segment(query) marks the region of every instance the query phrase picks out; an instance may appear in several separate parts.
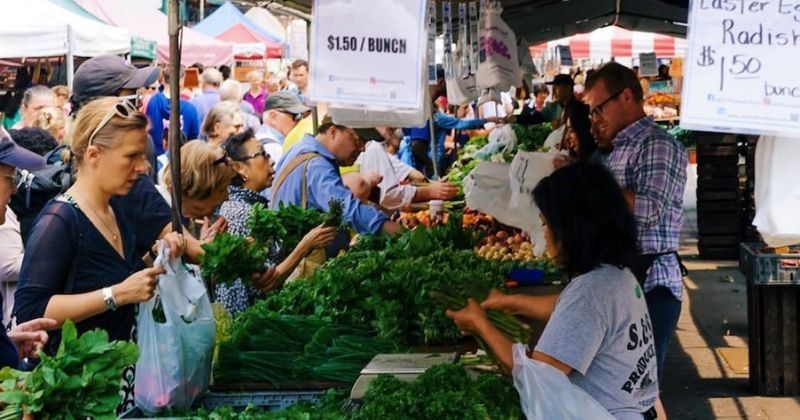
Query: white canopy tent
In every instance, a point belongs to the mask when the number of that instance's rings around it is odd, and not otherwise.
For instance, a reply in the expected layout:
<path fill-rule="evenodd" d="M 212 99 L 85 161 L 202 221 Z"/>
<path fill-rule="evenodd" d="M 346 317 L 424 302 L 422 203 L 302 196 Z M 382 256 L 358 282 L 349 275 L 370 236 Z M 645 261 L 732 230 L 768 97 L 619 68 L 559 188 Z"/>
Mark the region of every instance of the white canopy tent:
<path fill-rule="evenodd" d="M 59 55 L 65 55 L 69 46 L 68 27 L 71 28 L 72 36 L 71 42 L 73 56 L 90 57 L 105 54 L 127 54 L 130 50 L 131 38 L 129 33 L 125 30 L 83 17 L 46 0 L 5 0 L 0 15 L 0 33 L 4 37 L 0 43 L 0 57 L 6 58 L 27 57 L 39 57 Z"/>
<path fill-rule="evenodd" d="M 46 57 L 67 56 L 68 69 L 67 73 L 68 83 L 71 87 L 73 72 L 73 56 L 90 57 L 105 54 L 126 54 L 130 51 L 131 37 L 127 31 L 76 14 L 46 0 L 5 0 L 0 15 L 0 58 Z"/>
<path fill-rule="evenodd" d="M 253 22 L 269 32 L 276 35 L 280 38 L 279 41 L 286 42 L 287 38 L 286 30 L 280 20 L 267 10 L 260 7 L 251 7 L 244 15 Z"/>
<path fill-rule="evenodd" d="M 63 56 L 69 52 L 69 25 L 46 16 L 37 16 L 17 2 L 10 2 L 3 7 L 3 11 L 0 15 L 0 58 L 41 57 Z"/>

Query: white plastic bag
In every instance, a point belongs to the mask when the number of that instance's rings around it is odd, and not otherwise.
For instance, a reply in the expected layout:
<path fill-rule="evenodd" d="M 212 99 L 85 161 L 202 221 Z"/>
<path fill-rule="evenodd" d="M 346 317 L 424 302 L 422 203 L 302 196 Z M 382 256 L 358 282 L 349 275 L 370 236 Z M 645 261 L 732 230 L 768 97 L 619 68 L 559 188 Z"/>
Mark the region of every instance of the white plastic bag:
<path fill-rule="evenodd" d="M 800 243 L 800 183 L 798 183 L 797 157 L 800 156 L 800 139 L 783 137 L 763 136 L 758 141 L 756 150 L 755 167 L 756 173 L 755 190 L 756 214 L 752 224 L 757 227 L 766 244 L 772 247 L 788 246 Z"/>
<path fill-rule="evenodd" d="M 474 100 L 478 99 L 479 95 L 475 75 L 467 75 L 467 78 L 459 71 L 453 71 L 451 72 L 446 72 L 445 80 L 447 93 L 447 99 L 449 104 L 459 106 L 469 103 Z M 452 62 L 456 69 L 469 68 L 469 57 L 466 50 L 464 50 L 461 44 L 458 44 L 452 55 Z"/>
<path fill-rule="evenodd" d="M 511 164 L 509 175 L 511 194 L 508 205 L 510 211 L 530 216 L 519 227 L 529 234 L 534 245 L 534 255 L 539 256 L 543 255 L 546 248 L 546 242 L 544 236 L 544 231 L 539 216 L 540 211 L 533 200 L 532 191 L 540 181 L 554 172 L 553 160 L 557 154 L 552 153 L 530 152 L 518 152 Z"/>
<path fill-rule="evenodd" d="M 474 154 L 476 157 L 482 160 L 487 160 L 494 154 L 507 150 L 513 150 L 516 145 L 517 140 L 516 135 L 511 125 L 507 124 L 490 131 L 488 138 L 488 143 Z"/>
<path fill-rule="evenodd" d="M 483 12 L 479 25 L 480 57 L 477 75 L 477 84 L 480 89 L 494 88 L 500 91 L 508 91 L 511 86 L 518 86 L 521 82 L 521 73 L 518 58 L 516 39 L 515 34 L 501 18 L 502 8 L 499 2 L 493 0 Z"/>
<path fill-rule="evenodd" d="M 207 390 L 210 380 L 212 356 L 215 340 L 216 328 L 208 293 L 196 267 L 184 265 L 179 258 L 167 261 L 168 249 L 162 246 L 154 265 L 164 265 L 167 274 L 159 276 L 155 297 L 140 304 L 137 319 L 137 340 L 140 350 L 140 357 L 136 365 L 135 390 L 135 403 L 144 413 L 151 415 L 167 409 L 188 409 L 201 394 Z M 159 322 L 160 315 L 154 316 L 154 311 L 163 311 L 164 322 Z"/>
<path fill-rule="evenodd" d="M 549 151 L 557 150 L 558 146 L 561 144 L 564 137 L 565 125 L 563 125 L 557 129 L 553 130 L 547 137 L 544 144 L 543 143 L 543 148 Z"/>
<path fill-rule="evenodd" d="M 523 412 L 528 420 L 614 420 L 613 416 L 591 396 L 583 390 L 572 383 L 564 373 L 545 363 L 531 359 L 527 356 L 524 345 L 518 343 L 513 345 L 513 359 L 514 363 L 512 373 L 515 386 L 519 394 Z"/>

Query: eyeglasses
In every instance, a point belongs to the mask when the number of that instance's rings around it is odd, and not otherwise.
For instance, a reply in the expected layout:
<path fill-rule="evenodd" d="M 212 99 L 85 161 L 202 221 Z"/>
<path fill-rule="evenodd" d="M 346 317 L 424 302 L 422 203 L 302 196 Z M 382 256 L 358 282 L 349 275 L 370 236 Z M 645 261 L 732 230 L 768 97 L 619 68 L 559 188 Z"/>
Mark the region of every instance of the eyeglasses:
<path fill-rule="evenodd" d="M 4 174 L 0 175 L 0 178 L 4 178 L 8 180 L 14 187 L 19 188 L 25 181 L 25 176 L 22 172 L 17 169 L 14 169 L 14 172 L 10 174 Z"/>
<path fill-rule="evenodd" d="M 270 159 L 270 155 L 263 149 L 251 155 L 244 156 L 243 158 L 239 159 L 234 159 L 241 162 L 243 162 L 254 159 L 258 157 L 262 157 L 265 159 Z"/>
<path fill-rule="evenodd" d="M 615 93 L 595 107 L 590 110 L 590 116 L 595 117 L 602 116 L 604 106 L 617 97 L 623 92 L 624 92 L 625 88 L 623 88 Z"/>
<path fill-rule="evenodd" d="M 88 140 L 88 146 L 92 145 L 94 139 L 101 129 L 105 127 L 111 120 L 114 116 L 118 116 L 124 119 L 127 119 L 137 111 L 128 101 L 122 100 L 116 104 L 112 109 L 108 111 L 101 121 L 91 134 Z"/>

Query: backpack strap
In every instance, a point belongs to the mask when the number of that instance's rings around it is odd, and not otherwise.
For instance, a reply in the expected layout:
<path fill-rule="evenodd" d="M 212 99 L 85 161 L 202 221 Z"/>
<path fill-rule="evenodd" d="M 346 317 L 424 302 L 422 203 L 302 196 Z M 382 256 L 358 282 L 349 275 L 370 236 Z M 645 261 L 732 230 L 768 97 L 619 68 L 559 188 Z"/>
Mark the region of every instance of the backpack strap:
<path fill-rule="evenodd" d="M 270 204 L 272 208 L 276 208 L 276 198 L 280 189 L 288 177 L 296 168 L 305 163 L 302 184 L 303 188 L 302 195 L 303 207 L 305 208 L 307 200 L 307 176 L 306 176 L 308 164 L 310 160 L 317 157 L 321 157 L 318 153 L 310 152 L 296 156 L 293 160 L 289 162 L 274 183 L 272 189 L 272 198 Z"/>
<path fill-rule="evenodd" d="M 64 198 L 67 201 L 57 200 L 70 208 L 70 209 L 73 214 L 75 222 L 72 230 L 73 236 L 76 240 L 75 247 L 75 254 L 73 257 L 62 294 L 71 294 L 73 290 L 76 276 L 79 259 L 83 244 L 81 231 L 78 226 L 80 219 L 76 207 L 77 205 L 71 197 L 63 195 L 59 196 Z"/>

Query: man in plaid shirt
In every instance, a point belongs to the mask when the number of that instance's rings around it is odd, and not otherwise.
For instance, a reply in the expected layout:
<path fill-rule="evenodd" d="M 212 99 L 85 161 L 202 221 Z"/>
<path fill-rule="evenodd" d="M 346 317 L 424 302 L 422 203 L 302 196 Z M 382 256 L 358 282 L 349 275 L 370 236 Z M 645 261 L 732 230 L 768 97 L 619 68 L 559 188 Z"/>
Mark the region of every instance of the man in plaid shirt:
<path fill-rule="evenodd" d="M 612 62 L 605 65 L 587 79 L 585 101 L 590 106 L 593 129 L 605 138 L 613 139 L 613 150 L 604 162 L 617 179 L 635 216 L 641 255 L 632 270 L 643 285 L 653 328 L 659 379 L 664 377 L 663 363 L 667 347 L 678 321 L 683 293 L 682 267 L 677 253 L 682 222 L 682 208 L 688 158 L 683 146 L 645 114 L 643 107 L 643 90 L 634 71 L 618 63 Z"/>

